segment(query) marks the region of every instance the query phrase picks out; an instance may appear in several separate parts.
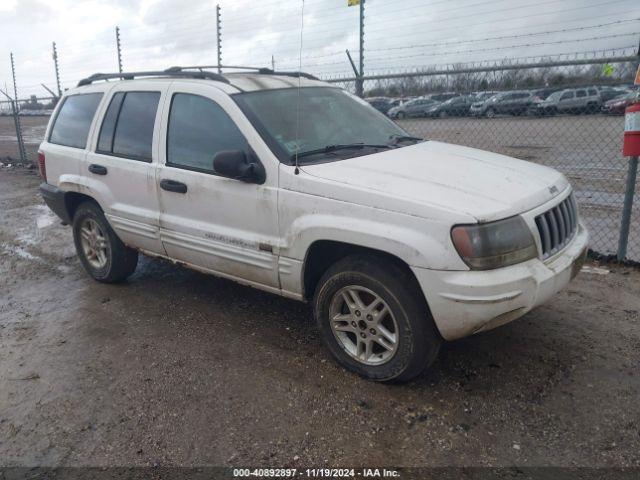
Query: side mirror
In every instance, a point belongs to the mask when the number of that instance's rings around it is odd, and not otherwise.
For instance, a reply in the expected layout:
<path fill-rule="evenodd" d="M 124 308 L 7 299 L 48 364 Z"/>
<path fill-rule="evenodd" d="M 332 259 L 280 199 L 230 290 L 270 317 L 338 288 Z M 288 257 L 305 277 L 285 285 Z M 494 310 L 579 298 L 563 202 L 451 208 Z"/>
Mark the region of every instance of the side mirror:
<path fill-rule="evenodd" d="M 227 150 L 218 152 L 213 159 L 213 167 L 215 172 L 223 176 L 249 183 L 263 184 L 265 180 L 265 175 L 264 168 L 257 161 L 253 161 L 243 150 Z"/>

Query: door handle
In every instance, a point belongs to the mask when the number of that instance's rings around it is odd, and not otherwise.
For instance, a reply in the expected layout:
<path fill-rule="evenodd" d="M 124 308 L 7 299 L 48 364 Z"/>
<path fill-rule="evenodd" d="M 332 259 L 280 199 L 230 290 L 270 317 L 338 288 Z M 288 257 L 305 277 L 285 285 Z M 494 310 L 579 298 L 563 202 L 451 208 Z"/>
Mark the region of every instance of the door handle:
<path fill-rule="evenodd" d="M 93 164 L 89 165 L 88 170 L 92 173 L 99 175 L 106 175 L 107 173 L 107 168 L 101 165 L 96 164 Z"/>
<path fill-rule="evenodd" d="M 187 185 L 183 183 L 176 181 L 168 179 L 164 179 L 160 181 L 160 187 L 164 190 L 183 194 L 187 192 Z"/>

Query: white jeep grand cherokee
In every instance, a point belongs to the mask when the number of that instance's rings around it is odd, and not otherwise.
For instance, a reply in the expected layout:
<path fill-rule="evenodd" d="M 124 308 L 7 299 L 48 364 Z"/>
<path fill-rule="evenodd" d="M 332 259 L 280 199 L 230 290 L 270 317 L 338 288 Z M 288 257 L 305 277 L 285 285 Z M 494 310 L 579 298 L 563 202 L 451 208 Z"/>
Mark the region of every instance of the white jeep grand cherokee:
<path fill-rule="evenodd" d="M 221 74 L 175 67 L 166 71 L 125 74 L 95 74 L 64 95 L 51 119 L 39 156 L 43 197 L 51 209 L 73 227 L 75 246 L 85 270 L 100 282 L 121 282 L 135 271 L 139 251 L 295 299 L 312 301 L 320 333 L 329 349 L 342 366 L 377 381 L 411 379 L 434 361 L 443 340 L 452 340 L 492 328 L 518 318 L 562 289 L 578 271 L 584 258 L 588 238 L 567 179 L 554 169 L 488 152 L 415 138 L 357 97 L 305 74 L 264 72 Z"/>

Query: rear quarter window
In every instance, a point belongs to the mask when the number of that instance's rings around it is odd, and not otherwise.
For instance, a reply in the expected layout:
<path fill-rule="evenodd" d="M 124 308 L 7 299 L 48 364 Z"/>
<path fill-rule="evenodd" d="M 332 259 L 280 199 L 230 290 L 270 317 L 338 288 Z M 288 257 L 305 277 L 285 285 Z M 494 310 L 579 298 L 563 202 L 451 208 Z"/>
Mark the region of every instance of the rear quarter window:
<path fill-rule="evenodd" d="M 84 149 L 86 146 L 89 132 L 93 118 L 103 95 L 102 93 L 88 93 L 84 94 L 73 95 L 66 97 L 55 118 L 48 141 L 51 143 L 70 147 Z"/>

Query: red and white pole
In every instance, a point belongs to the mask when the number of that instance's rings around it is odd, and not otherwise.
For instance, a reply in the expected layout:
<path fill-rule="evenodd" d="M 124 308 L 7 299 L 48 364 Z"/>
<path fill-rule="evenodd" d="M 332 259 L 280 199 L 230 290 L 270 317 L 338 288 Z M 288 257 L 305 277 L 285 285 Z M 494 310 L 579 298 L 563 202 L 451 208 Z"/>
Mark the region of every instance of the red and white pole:
<path fill-rule="evenodd" d="M 640 155 L 640 103 L 636 103 L 626 108 L 625 113 L 625 126 L 623 146 L 623 155 L 629 157 L 629 163 L 621 223 L 617 259 L 620 261 L 624 260 L 627 254 L 628 241 L 630 225 L 634 196 L 638 165 L 638 158 Z"/>

